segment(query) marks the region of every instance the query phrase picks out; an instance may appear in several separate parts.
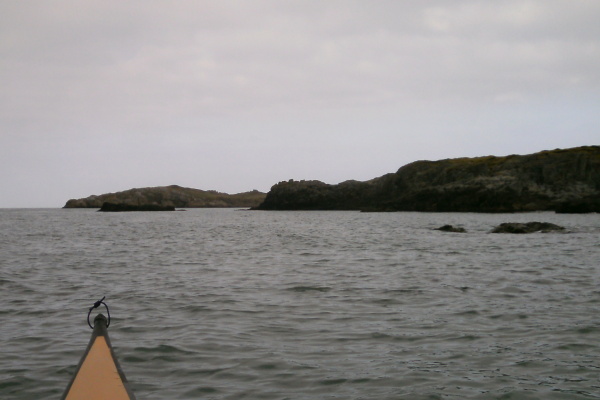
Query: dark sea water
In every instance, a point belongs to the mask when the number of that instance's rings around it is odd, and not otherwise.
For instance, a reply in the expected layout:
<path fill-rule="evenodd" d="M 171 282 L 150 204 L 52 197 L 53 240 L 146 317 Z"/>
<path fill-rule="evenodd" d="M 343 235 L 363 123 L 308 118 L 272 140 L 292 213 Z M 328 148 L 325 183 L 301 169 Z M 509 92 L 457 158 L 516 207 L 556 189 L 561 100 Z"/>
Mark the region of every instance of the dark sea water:
<path fill-rule="evenodd" d="M 0 399 L 56 399 L 62 394 L 91 335 L 86 319 L 89 306 L 105 295 L 113 318 L 109 331 L 116 353 L 138 399 L 596 399 L 600 399 L 600 215 L 513 214 L 308 212 L 257 212 L 211 209 L 164 213 L 99 213 L 92 210 L 0 210 Z M 549 221 L 566 227 L 570 233 L 516 235 L 487 233 L 497 224 L 514 221 Z M 465 227 L 467 234 L 447 233 L 431 230 L 445 224 Z"/>

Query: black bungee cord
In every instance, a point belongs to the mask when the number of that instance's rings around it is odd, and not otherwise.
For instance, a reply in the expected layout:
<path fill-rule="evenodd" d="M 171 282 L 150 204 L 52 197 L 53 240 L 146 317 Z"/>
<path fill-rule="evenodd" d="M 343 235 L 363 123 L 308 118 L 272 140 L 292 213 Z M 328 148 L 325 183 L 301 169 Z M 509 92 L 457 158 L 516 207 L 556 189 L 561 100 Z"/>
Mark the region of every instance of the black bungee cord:
<path fill-rule="evenodd" d="M 90 322 L 90 315 L 92 311 L 93 310 L 97 308 L 102 304 L 105 306 L 107 313 L 107 325 L 106 323 L 107 328 L 109 327 L 110 323 L 110 314 L 109 309 L 106 303 L 104 302 L 105 296 L 103 296 L 103 298 L 95 302 L 93 306 L 89 308 L 89 310 L 87 318 L 88 325 L 93 329 L 93 327 L 91 323 Z"/>

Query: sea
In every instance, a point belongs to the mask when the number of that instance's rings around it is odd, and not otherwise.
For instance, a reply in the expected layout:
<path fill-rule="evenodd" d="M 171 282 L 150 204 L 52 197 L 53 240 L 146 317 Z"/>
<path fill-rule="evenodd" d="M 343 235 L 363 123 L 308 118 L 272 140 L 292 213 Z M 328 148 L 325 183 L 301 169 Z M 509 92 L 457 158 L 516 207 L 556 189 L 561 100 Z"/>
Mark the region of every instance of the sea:
<path fill-rule="evenodd" d="M 543 212 L 511 214 L 319 211 L 302 212 L 223 209 L 189 209 L 172 212 L 101 213 L 91 209 L 0 209 L 0 399 L 59 399 L 89 342 L 88 310 L 103 296 L 111 315 L 109 333 L 116 355 L 138 399 L 299 399 L 600 399 L 600 214 L 572 215 Z M 562 233 L 497 234 L 489 232 L 502 222 L 552 222 L 566 228 Z M 466 229 L 466 233 L 449 233 L 434 229 L 447 224 Z M 106 313 L 103 305 L 91 313 Z"/>

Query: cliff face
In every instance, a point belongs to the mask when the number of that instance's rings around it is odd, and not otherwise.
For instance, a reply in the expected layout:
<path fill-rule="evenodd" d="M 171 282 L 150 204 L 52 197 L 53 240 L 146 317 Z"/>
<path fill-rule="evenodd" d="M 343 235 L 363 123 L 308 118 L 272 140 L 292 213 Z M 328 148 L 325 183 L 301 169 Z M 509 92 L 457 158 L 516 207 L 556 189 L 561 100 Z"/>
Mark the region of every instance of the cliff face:
<path fill-rule="evenodd" d="M 557 210 L 567 212 L 581 212 L 600 211 L 600 146 L 589 146 L 570 149 L 547 151 L 521 156 L 465 158 L 434 161 L 418 161 L 402 167 L 395 173 L 385 175 L 367 182 L 346 182 L 336 185 L 329 185 L 316 181 L 282 182 L 274 186 L 258 209 L 357 209 L 379 211 L 449 211 L 472 212 L 505 212 L 547 210 Z"/>
<path fill-rule="evenodd" d="M 231 195 L 212 191 L 205 191 L 197 189 L 185 188 L 175 185 L 172 186 L 132 189 L 120 192 L 100 195 L 94 195 L 81 199 L 71 199 L 65 204 L 64 208 L 100 208 L 104 202 L 137 206 L 147 205 L 168 206 L 180 208 L 206 208 L 245 207 L 254 207 L 260 204 L 265 198 L 265 194 L 257 191 L 243 193 Z"/>
<path fill-rule="evenodd" d="M 286 182 L 281 182 L 273 186 L 263 202 L 258 208 L 264 210 L 355 210 L 361 208 L 360 204 L 366 204 L 369 200 L 365 198 L 371 185 L 367 182 L 348 181 L 335 185 L 331 185 L 318 181 L 295 181 L 291 180 Z"/>

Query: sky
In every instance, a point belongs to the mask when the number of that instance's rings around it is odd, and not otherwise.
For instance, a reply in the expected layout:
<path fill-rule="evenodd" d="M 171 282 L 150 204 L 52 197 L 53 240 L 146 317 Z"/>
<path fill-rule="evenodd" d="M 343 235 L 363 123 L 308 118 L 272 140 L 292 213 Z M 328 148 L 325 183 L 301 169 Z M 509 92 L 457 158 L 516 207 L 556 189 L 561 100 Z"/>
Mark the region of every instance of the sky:
<path fill-rule="evenodd" d="M 134 188 L 172 185 L 234 193 L 256 190 L 267 192 L 274 183 L 290 180 L 318 180 L 332 184 L 351 179 L 364 181 L 389 173 L 413 161 L 490 155 L 529 154 L 543 150 L 600 144 L 600 0 L 457 0 L 447 1 L 362 0 L 214 0 L 142 1 L 100 0 L 21 0 L 0 2 L 0 207 L 62 207 L 67 200 Z"/>

